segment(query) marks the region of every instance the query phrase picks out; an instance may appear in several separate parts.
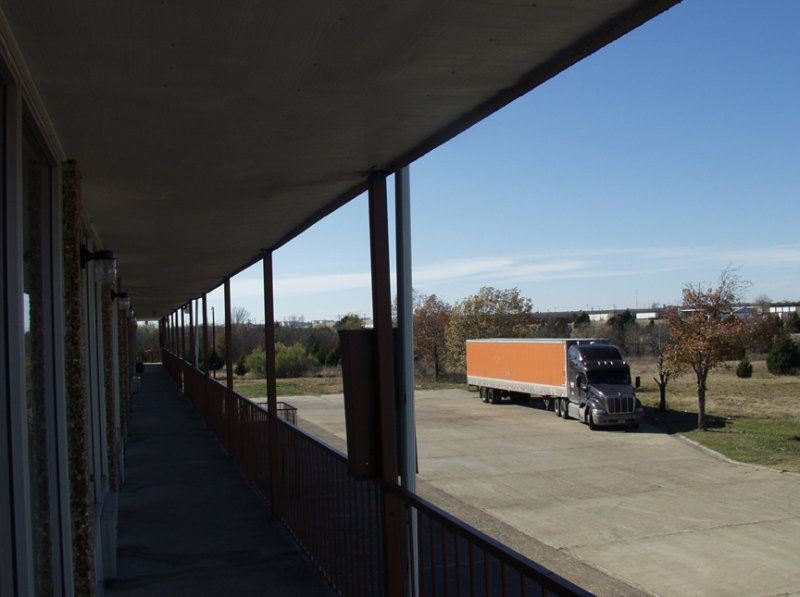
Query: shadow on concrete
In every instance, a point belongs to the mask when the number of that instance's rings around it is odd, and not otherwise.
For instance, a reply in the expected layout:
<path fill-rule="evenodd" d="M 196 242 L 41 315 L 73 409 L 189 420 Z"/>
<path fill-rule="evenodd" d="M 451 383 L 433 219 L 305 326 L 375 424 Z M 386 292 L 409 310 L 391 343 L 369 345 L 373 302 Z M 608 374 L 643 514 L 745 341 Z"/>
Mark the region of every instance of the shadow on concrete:
<path fill-rule="evenodd" d="M 204 424 L 200 417 L 161 366 L 156 364 L 145 366 L 139 391 L 132 396 L 125 460 L 125 480 L 119 495 L 117 578 L 107 582 L 106 594 L 127 596 L 190 595 L 197 597 L 232 595 L 284 595 L 333 596 L 334 592 L 296 544 L 284 526 L 271 517 L 270 509 Z"/>
<path fill-rule="evenodd" d="M 676 411 L 668 409 L 662 412 L 656 408 L 645 406 L 645 412 L 643 424 L 637 429 L 633 429 L 626 425 L 600 427 L 594 431 L 601 432 L 627 432 L 665 434 L 669 435 L 682 433 L 697 429 L 698 416 L 697 412 Z M 506 407 L 525 408 L 547 411 L 544 400 L 537 398 L 532 398 L 528 401 L 505 398 L 494 404 L 487 404 L 487 407 L 500 408 Z M 726 424 L 726 419 L 707 415 L 707 425 L 708 429 L 724 428 Z"/>

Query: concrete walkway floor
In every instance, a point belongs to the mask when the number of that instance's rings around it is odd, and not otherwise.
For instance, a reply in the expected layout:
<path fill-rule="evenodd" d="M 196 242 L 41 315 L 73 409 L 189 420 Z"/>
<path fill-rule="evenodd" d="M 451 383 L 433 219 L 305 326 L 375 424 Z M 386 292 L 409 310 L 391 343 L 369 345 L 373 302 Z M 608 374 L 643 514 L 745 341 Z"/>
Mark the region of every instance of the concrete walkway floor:
<path fill-rule="evenodd" d="M 148 365 L 142 377 L 141 390 L 132 397 L 125 465 L 125 482 L 120 492 L 117 578 L 107 583 L 106 594 L 119 596 L 190 595 L 195 597 L 214 596 L 286 595 L 329 596 L 335 594 L 296 544 L 282 524 L 271 519 L 269 509 L 203 422 L 160 365 Z"/>

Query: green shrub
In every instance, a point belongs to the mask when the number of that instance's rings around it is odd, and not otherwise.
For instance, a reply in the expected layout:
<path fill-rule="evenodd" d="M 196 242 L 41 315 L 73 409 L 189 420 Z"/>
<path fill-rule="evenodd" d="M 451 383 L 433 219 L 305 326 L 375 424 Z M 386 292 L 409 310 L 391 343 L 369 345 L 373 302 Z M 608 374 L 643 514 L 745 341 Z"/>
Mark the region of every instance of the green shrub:
<path fill-rule="evenodd" d="M 266 378 L 266 357 L 264 349 L 260 347 L 256 347 L 252 352 L 245 357 L 245 365 L 255 378 Z"/>
<path fill-rule="evenodd" d="M 786 375 L 795 374 L 800 367 L 800 350 L 795 342 L 788 336 L 781 336 L 767 355 L 767 367 L 771 374 L 778 375 Z"/>
<path fill-rule="evenodd" d="M 209 370 L 216 371 L 224 367 L 225 365 L 225 360 L 217 352 L 213 351 L 209 351 L 208 360 L 208 364 Z"/>
<path fill-rule="evenodd" d="M 242 354 L 237 361 L 237 364 L 234 370 L 234 374 L 238 376 L 244 376 L 248 371 L 245 361 L 246 355 Z"/>
<path fill-rule="evenodd" d="M 739 363 L 737 367 L 736 372 L 737 377 L 742 378 L 751 378 L 753 373 L 753 366 L 746 354 Z"/>
<path fill-rule="evenodd" d="M 319 367 L 318 361 L 311 356 L 303 345 L 298 343 L 288 347 L 279 342 L 276 345 L 276 377 L 280 378 L 293 377 L 297 377 L 308 371 L 312 371 Z"/>

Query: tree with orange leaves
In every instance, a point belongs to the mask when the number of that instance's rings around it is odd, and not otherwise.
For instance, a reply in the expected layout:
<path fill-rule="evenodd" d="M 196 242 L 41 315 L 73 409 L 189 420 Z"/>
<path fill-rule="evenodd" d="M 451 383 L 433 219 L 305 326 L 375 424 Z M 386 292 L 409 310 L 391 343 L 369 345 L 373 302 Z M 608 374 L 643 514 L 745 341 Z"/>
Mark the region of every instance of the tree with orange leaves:
<path fill-rule="evenodd" d="M 435 295 L 420 295 L 416 296 L 416 305 L 413 315 L 415 357 L 420 360 L 431 362 L 434 366 L 435 381 L 438 381 L 443 357 L 446 352 L 446 331 L 452 309 L 450 305 Z"/>
<path fill-rule="evenodd" d="M 721 274 L 717 287 L 687 284 L 683 290 L 682 309 L 670 309 L 667 314 L 667 320 L 670 327 L 670 342 L 664 357 L 674 372 L 690 368 L 694 371 L 697 381 L 698 411 L 698 429 L 706 432 L 707 424 L 705 411 L 706 383 L 709 372 L 726 360 L 733 358 L 743 347 L 747 335 L 744 322 L 731 314 L 743 291 L 750 284 L 739 279 L 734 269 L 726 268 Z"/>

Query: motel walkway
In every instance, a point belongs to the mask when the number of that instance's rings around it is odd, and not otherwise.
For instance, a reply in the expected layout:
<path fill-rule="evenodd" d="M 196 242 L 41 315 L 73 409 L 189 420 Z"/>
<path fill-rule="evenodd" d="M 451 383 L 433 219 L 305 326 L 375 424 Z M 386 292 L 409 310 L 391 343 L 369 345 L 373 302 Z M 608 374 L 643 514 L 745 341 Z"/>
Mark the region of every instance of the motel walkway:
<path fill-rule="evenodd" d="M 280 522 L 271 519 L 269 508 L 227 454 L 189 402 L 178 390 L 161 365 L 146 365 L 139 391 L 132 396 L 125 461 L 125 476 L 119 497 L 117 578 L 107 583 L 106 594 L 123 596 L 190 595 L 197 597 L 231 595 L 281 595 L 330 596 L 334 593 Z"/>

